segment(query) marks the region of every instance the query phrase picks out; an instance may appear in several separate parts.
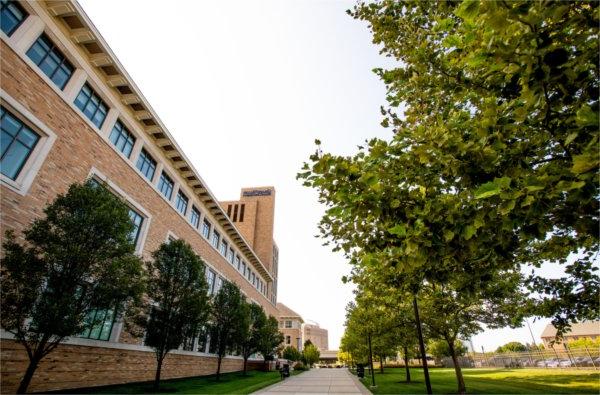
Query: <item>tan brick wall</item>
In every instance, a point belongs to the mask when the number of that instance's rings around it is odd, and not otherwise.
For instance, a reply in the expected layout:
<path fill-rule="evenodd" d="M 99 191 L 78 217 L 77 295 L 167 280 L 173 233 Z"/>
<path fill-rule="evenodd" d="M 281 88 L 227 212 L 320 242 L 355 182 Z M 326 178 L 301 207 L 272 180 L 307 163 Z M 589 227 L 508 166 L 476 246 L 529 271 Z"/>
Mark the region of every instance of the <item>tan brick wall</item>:
<path fill-rule="evenodd" d="M 59 345 L 56 349 L 43 359 L 34 376 L 28 392 L 40 392 L 54 390 L 87 387 L 153 380 L 156 369 L 155 353 L 148 351 L 137 351 L 70 345 Z M 2 393 L 14 393 L 29 362 L 25 349 L 14 341 L 3 339 L 0 343 L 1 389 Z M 168 354 L 165 359 L 161 374 L 162 379 L 209 375 L 216 373 L 217 360 L 215 357 Z M 242 359 L 225 358 L 222 363 L 221 372 L 241 371 L 243 364 Z M 256 369 L 262 365 L 258 362 L 251 362 L 248 369 Z"/>
<path fill-rule="evenodd" d="M 262 304 L 268 314 L 278 316 L 276 308 L 250 284 L 183 218 L 122 158 L 84 120 L 47 85 L 45 81 L 24 62 L 0 39 L 0 87 L 22 105 L 57 135 L 57 139 L 36 176 L 27 194 L 23 196 L 3 185 L 0 188 L 0 228 L 3 238 L 5 230 L 12 229 L 19 235 L 33 220 L 43 215 L 43 208 L 59 194 L 65 192 L 71 183 L 84 181 L 93 166 L 97 169 L 146 210 L 152 218 L 143 249 L 143 257 L 148 260 L 151 254 L 166 238 L 169 231 L 190 243 L 195 251 L 229 279 L 237 283 L 247 295 Z M 153 354 L 149 353 L 65 345 L 60 347 L 44 361 L 34 380 L 31 390 L 36 391 L 83 386 L 108 384 L 152 379 L 154 367 Z M 25 370 L 24 351 L 15 348 L 12 342 L 3 340 L 1 365 L 2 373 L 2 392 L 11 392 Z M 164 377 L 179 377 L 211 373 L 214 361 L 210 358 L 177 355 L 170 358 Z M 240 368 L 240 361 L 230 360 L 224 370 L 235 370 Z M 136 343 L 136 339 L 130 339 L 123 334 L 123 340 L 129 343 Z M 166 166 L 170 162 L 161 158 Z"/>
<path fill-rule="evenodd" d="M 303 329 L 304 331 L 304 336 L 303 341 L 309 340 L 320 350 L 328 350 L 328 333 L 327 329 L 321 328 L 314 325 L 305 324 Z"/>
<path fill-rule="evenodd" d="M 18 234 L 34 219 L 43 215 L 42 209 L 60 193 L 64 193 L 72 182 L 82 182 L 94 166 L 153 216 L 143 249 L 143 258 L 150 259 L 150 253 L 166 240 L 169 230 L 192 245 L 195 251 L 229 279 L 235 281 L 247 295 L 262 304 L 268 314 L 277 316 L 277 309 L 248 282 L 242 279 L 241 274 L 235 269 L 183 218 L 153 189 L 146 183 L 140 174 L 130 166 L 68 105 L 2 41 L 0 85 L 4 90 L 56 133 L 57 139 L 33 182 L 27 195 L 22 196 L 2 185 L 0 192 L 0 223 L 3 231 L 13 228 Z"/>

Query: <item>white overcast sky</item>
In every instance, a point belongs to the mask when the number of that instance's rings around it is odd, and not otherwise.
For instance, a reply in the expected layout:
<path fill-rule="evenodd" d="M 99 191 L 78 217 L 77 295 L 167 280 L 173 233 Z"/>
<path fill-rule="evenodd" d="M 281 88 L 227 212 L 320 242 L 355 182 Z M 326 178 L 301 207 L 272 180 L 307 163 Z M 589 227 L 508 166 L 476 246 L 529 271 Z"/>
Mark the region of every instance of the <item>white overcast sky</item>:
<path fill-rule="evenodd" d="M 275 237 L 280 250 L 278 299 L 307 319 L 313 320 L 329 330 L 329 348 L 337 349 L 343 330 L 345 306 L 352 298 L 352 286 L 341 283 L 341 277 L 351 270 L 341 255 L 333 253 L 314 236 L 323 210 L 317 202 L 316 193 L 302 186 L 295 178 L 302 164 L 315 149 L 314 139 L 319 137 L 325 150 L 338 154 L 351 154 L 366 139 L 376 136 L 388 139 L 390 131 L 381 128 L 379 107 L 385 103 L 385 87 L 370 70 L 391 64 L 389 60 L 379 55 L 366 24 L 353 19 L 344 12 L 355 4 L 349 1 L 234 1 L 78 0 L 82 6 L 171 133 L 219 200 L 236 200 L 242 187 L 273 185 L 276 189 Z M 475 348 L 489 350 L 512 340 L 531 342 L 528 329 L 489 331 L 474 337 Z M 531 324 L 536 340 L 548 321 L 541 320 Z"/>

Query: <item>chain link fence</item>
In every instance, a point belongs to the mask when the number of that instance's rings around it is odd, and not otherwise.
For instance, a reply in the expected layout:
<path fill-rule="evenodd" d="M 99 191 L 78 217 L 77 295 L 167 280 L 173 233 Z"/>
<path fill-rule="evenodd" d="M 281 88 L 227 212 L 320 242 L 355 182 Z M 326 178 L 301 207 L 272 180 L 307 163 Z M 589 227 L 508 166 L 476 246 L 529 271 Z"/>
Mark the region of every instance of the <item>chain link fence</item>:
<path fill-rule="evenodd" d="M 478 353 L 472 353 L 458 358 L 461 367 L 500 368 L 529 368 L 533 367 L 542 368 L 566 368 L 595 369 L 600 370 L 600 349 L 584 347 L 580 348 L 570 348 L 558 345 L 553 348 L 538 350 L 534 350 L 519 352 L 512 352 L 498 353 L 494 352 Z M 438 362 L 445 367 L 453 367 L 454 365 L 451 358 L 443 358 Z"/>

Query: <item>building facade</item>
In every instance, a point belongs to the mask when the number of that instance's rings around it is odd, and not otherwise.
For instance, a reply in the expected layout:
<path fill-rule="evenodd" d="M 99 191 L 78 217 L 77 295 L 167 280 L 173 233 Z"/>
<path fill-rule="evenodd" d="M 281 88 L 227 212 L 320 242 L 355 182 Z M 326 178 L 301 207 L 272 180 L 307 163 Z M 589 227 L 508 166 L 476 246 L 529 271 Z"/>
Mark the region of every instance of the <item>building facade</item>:
<path fill-rule="evenodd" d="M 284 347 L 291 346 L 302 352 L 303 346 L 303 334 L 302 329 L 304 321 L 300 315 L 282 303 L 278 302 L 277 306 L 279 313 L 279 330 L 284 334 Z"/>
<path fill-rule="evenodd" d="M 274 189 L 269 187 L 270 197 L 242 195 L 242 201 L 248 205 L 246 217 L 254 222 L 233 220 L 215 197 L 77 2 L 60 0 L 31 2 L 1 0 L 2 15 L 0 85 L 2 149 L 0 184 L 0 225 L 3 231 L 14 230 L 17 237 L 34 219 L 42 217 L 44 208 L 73 183 L 93 179 L 100 181 L 128 204 L 135 231 L 133 235 L 137 253 L 146 260 L 165 240 L 183 238 L 207 264 L 206 276 L 213 294 L 226 281 L 236 282 L 248 300 L 262 305 L 268 315 L 279 316 L 276 304 L 277 286 L 277 248 L 273 240 Z M 153 350 L 143 345 L 143 339 L 133 337 L 123 330 L 123 321 L 108 312 L 101 312 L 105 322 L 88 330 L 79 337 L 68 339 L 44 360 L 36 372 L 29 390 L 43 391 L 150 380 L 154 377 L 155 361 Z M 166 358 L 163 378 L 211 374 L 216 370 L 216 359 L 211 352 L 209 339 L 190 339 L 184 347 Z M 1 331 L 1 384 L 4 392 L 14 392 L 27 365 L 27 357 L 23 348 L 13 342 L 9 333 Z M 224 371 L 240 370 L 242 366 L 241 358 L 229 357 L 224 362 Z"/>
<path fill-rule="evenodd" d="M 564 342 L 586 338 L 594 341 L 600 337 L 600 321 L 584 321 L 586 322 L 572 323 L 570 328 L 563 336 L 562 340 L 555 341 L 557 330 L 551 323 L 547 325 L 540 336 L 546 348 L 551 348 Z"/>
<path fill-rule="evenodd" d="M 309 340 L 314 345 L 321 351 L 329 350 L 328 343 L 328 330 L 320 327 L 318 323 L 305 323 L 303 326 L 303 343 Z"/>

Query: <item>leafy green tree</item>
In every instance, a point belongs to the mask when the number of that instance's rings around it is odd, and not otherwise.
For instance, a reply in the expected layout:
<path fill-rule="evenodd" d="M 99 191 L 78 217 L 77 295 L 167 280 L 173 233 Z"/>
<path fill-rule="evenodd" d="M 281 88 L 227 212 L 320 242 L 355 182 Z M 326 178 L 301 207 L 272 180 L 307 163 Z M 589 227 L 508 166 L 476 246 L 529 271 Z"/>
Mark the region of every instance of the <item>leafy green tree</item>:
<path fill-rule="evenodd" d="M 527 351 L 527 347 L 521 343 L 519 342 L 514 341 L 505 344 L 497 348 L 496 352 L 500 353 L 511 352 L 516 352 Z"/>
<path fill-rule="evenodd" d="M 317 348 L 317 347 L 312 344 L 309 344 L 303 349 L 302 354 L 302 359 L 303 361 L 308 367 L 312 367 L 313 364 L 319 361 L 320 356 L 320 352 Z"/>
<path fill-rule="evenodd" d="M 302 356 L 302 354 L 296 348 L 291 346 L 286 346 L 288 347 L 285 347 L 282 353 L 282 358 L 295 362 L 301 360 Z"/>
<path fill-rule="evenodd" d="M 441 359 L 445 357 L 451 357 L 453 356 L 447 341 L 443 339 L 439 340 L 434 340 L 430 341 L 428 345 L 428 349 L 430 354 L 437 359 Z M 466 354 L 467 348 L 462 341 L 457 339 L 453 345 L 455 356 L 462 356 Z"/>
<path fill-rule="evenodd" d="M 278 321 L 274 316 L 269 316 L 265 324 L 260 331 L 260 338 L 258 350 L 262 355 L 264 360 L 264 365 L 266 366 L 268 360 L 272 360 L 277 353 L 284 340 L 284 335 L 279 330 Z"/>
<path fill-rule="evenodd" d="M 240 291 L 239 287 L 233 283 L 226 281 L 214 297 L 210 311 L 209 328 L 210 326 L 210 342 L 214 344 L 217 356 L 217 365 L 216 380 L 219 381 L 222 361 L 223 357 L 228 353 L 234 353 L 239 347 L 239 340 L 246 329 L 246 323 L 244 307 L 245 300 Z"/>
<path fill-rule="evenodd" d="M 599 280 L 593 261 L 598 252 L 599 140 L 599 73 L 597 40 L 598 24 L 598 2 L 463 1 L 455 2 L 386 0 L 381 2 L 362 2 L 350 13 L 354 17 L 368 22 L 376 44 L 383 46 L 382 53 L 397 60 L 397 68 L 376 71 L 387 86 L 389 106 L 385 109 L 382 125 L 393 128 L 394 134 L 390 149 L 378 143 L 371 144 L 372 150 L 382 150 L 388 156 L 398 155 L 397 171 L 422 178 L 423 193 L 429 195 L 429 178 L 418 168 L 436 171 L 441 182 L 459 198 L 451 207 L 465 211 L 466 217 L 456 217 L 451 210 L 446 217 L 455 226 L 447 229 L 442 239 L 446 244 L 480 237 L 490 222 L 496 226 L 499 239 L 513 237 L 515 252 L 512 261 L 538 268 L 545 260 L 564 264 L 565 278 L 547 279 L 534 273 L 529 279 L 530 291 L 541 294 L 532 313 L 551 317 L 560 334 L 574 321 L 598 318 Z M 373 174 L 363 171 L 357 175 L 375 186 L 387 187 Z M 395 230 L 411 239 L 416 229 L 408 224 Z M 390 194 L 390 199 L 398 199 L 404 207 L 405 195 Z M 407 182 L 407 186 L 419 194 L 419 187 Z M 572 253 L 576 260 L 567 260 Z"/>
<path fill-rule="evenodd" d="M 58 195 L 54 201 L 44 209 L 45 217 L 34 221 L 24 232 L 25 246 L 16 242 L 13 233 L 7 232 L 3 245 L 4 253 L 0 283 L 2 294 L 0 304 L 2 312 L 0 318 L 1 326 L 15 336 L 15 340 L 26 348 L 29 364 L 18 388 L 17 393 L 25 393 L 40 361 L 57 347 L 62 340 L 82 333 L 85 329 L 100 323 L 89 319 L 97 309 L 111 310 L 120 316 L 131 302 L 140 298 L 144 288 L 141 260 L 135 255 L 130 236 L 133 228 L 126 205 L 108 190 L 89 181 L 84 184 L 72 184 L 66 194 Z"/>
<path fill-rule="evenodd" d="M 262 306 L 254 303 L 244 303 L 244 310 L 245 308 L 243 324 L 245 324 L 239 340 L 240 353 L 244 360 L 243 374 L 246 375 L 247 369 L 247 362 L 250 356 L 258 352 L 260 347 L 262 333 L 267 323 L 267 317 Z"/>
<path fill-rule="evenodd" d="M 196 255 L 189 244 L 182 240 L 175 240 L 162 244 L 153 254 L 153 261 L 147 262 L 149 280 L 147 293 L 148 301 L 144 307 L 144 314 L 136 321 L 140 327 L 145 330 L 145 345 L 154 348 L 157 362 L 154 384 L 154 392 L 159 390 L 161 371 L 164 359 L 171 350 L 179 348 L 186 339 L 195 337 L 198 333 L 198 329 L 206 324 L 209 308 L 208 287 L 204 273 L 206 268 L 200 257 Z"/>

